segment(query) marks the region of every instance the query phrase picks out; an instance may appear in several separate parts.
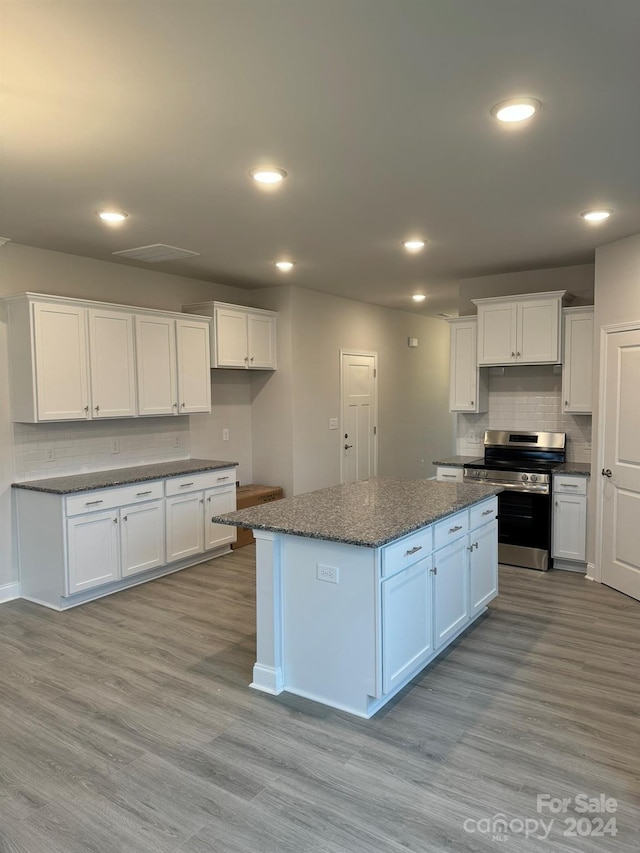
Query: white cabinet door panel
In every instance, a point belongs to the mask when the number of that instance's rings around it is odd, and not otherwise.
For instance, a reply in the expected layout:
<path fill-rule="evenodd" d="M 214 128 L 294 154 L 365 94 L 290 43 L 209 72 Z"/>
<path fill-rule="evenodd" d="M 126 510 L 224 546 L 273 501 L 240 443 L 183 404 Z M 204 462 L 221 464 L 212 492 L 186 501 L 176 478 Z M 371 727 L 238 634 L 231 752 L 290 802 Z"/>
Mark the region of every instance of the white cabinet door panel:
<path fill-rule="evenodd" d="M 276 322 L 275 317 L 248 313 L 248 345 L 249 367 L 256 369 L 276 369 Z"/>
<path fill-rule="evenodd" d="M 469 536 L 464 536 L 434 553 L 433 558 L 434 576 L 435 648 L 441 648 L 469 619 L 468 548 Z"/>
<path fill-rule="evenodd" d="M 167 559 L 168 563 L 188 557 L 202 552 L 204 543 L 204 516 L 203 512 L 204 500 L 203 492 L 195 492 L 183 495 L 167 498 L 165 503 L 166 515 L 166 535 Z"/>
<path fill-rule="evenodd" d="M 493 521 L 471 532 L 469 538 L 471 550 L 469 554 L 470 572 L 470 617 L 476 616 L 491 600 L 497 596 L 498 586 L 497 521 Z"/>
<path fill-rule="evenodd" d="M 175 319 L 149 315 L 140 315 L 135 317 L 138 390 L 138 411 L 140 415 L 167 415 L 176 414 L 178 410 L 178 396 L 176 366 L 175 331 Z"/>
<path fill-rule="evenodd" d="M 557 298 L 546 301 L 534 300 L 530 301 L 524 300 L 517 305 L 517 361 L 523 363 L 556 363 L 560 361 L 559 345 L 560 341 L 559 329 L 561 304 Z"/>
<path fill-rule="evenodd" d="M 91 513 L 67 519 L 68 595 L 87 589 L 119 579 L 119 550 L 118 511 L 113 511 Z"/>
<path fill-rule="evenodd" d="M 89 343 L 91 386 L 91 414 L 93 418 L 132 417 L 136 415 L 133 317 L 129 314 L 94 309 L 88 311 L 89 323 Z"/>
<path fill-rule="evenodd" d="M 563 411 L 567 413 L 592 414 L 593 332 L 593 309 L 578 312 L 573 310 L 565 312 L 564 327 L 563 390 Z"/>
<path fill-rule="evenodd" d="M 430 557 L 420 561 L 382 582 L 382 612 L 383 678 L 383 692 L 388 693 L 404 681 L 411 673 L 419 670 L 420 664 L 427 661 L 433 652 L 433 643 L 431 561 Z"/>
<path fill-rule="evenodd" d="M 501 303 L 496 305 L 478 305 L 478 340 L 477 361 L 478 365 L 502 365 L 516 362 L 516 308 L 515 303 Z"/>
<path fill-rule="evenodd" d="M 248 336 L 246 314 L 246 310 L 235 310 L 231 308 L 216 308 L 215 312 L 216 360 L 216 367 L 248 368 Z"/>
<path fill-rule="evenodd" d="M 229 525 L 218 524 L 211 521 L 212 515 L 219 515 L 235 511 L 236 507 L 236 490 L 234 486 L 213 489 L 205 491 L 205 509 L 204 550 L 210 550 L 236 541 L 237 529 Z"/>
<path fill-rule="evenodd" d="M 556 558 L 584 562 L 586 558 L 586 495 L 556 494 L 554 499 L 553 518 L 553 541 L 552 556 Z"/>
<path fill-rule="evenodd" d="M 38 413 L 38 419 L 43 421 L 56 420 L 87 419 L 89 404 L 86 328 L 86 312 L 84 308 L 66 305 L 33 304 L 35 364 Z"/>
<path fill-rule="evenodd" d="M 164 503 L 159 500 L 126 507 L 120 510 L 121 556 L 122 576 L 126 577 L 165 564 Z"/>
<path fill-rule="evenodd" d="M 209 324 L 204 322 L 177 320 L 176 327 L 179 402 L 179 414 L 185 414 L 211 411 L 211 392 L 209 338 Z"/>

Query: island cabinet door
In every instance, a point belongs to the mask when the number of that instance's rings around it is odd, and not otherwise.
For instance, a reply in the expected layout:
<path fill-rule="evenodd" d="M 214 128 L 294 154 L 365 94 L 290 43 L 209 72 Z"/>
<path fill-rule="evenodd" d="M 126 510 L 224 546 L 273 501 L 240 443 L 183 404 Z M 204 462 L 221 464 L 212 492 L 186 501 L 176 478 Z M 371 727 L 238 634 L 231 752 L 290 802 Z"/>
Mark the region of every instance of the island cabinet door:
<path fill-rule="evenodd" d="M 469 586 L 468 582 L 469 552 L 469 536 L 464 536 L 433 553 L 435 641 L 435 650 L 445 645 L 469 620 Z"/>
<path fill-rule="evenodd" d="M 498 588 L 497 521 L 493 521 L 470 533 L 469 567 L 470 581 L 470 617 L 474 616 L 485 608 L 490 601 L 497 596 Z"/>
<path fill-rule="evenodd" d="M 431 561 L 430 557 L 423 559 L 382 582 L 382 638 L 383 660 L 383 693 L 387 694 L 420 669 L 433 654 L 433 641 Z"/>

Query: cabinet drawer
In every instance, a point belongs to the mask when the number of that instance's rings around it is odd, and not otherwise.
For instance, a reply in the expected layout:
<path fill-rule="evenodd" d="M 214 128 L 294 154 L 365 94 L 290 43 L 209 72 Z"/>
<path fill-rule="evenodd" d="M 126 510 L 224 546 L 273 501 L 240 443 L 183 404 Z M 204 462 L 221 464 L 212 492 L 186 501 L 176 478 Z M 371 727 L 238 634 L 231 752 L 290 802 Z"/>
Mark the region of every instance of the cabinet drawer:
<path fill-rule="evenodd" d="M 587 491 L 587 477 L 574 477 L 570 476 L 556 475 L 553 479 L 553 489 L 555 493 L 561 493 L 579 495 L 586 495 Z"/>
<path fill-rule="evenodd" d="M 469 528 L 469 515 L 466 509 L 439 522 L 434 525 L 434 549 L 437 549 L 458 538 L 468 532 Z"/>
<path fill-rule="evenodd" d="M 432 551 L 432 527 L 422 528 L 422 529 L 384 547 L 382 551 L 382 577 L 388 577 L 418 561 L 430 555 Z"/>
<path fill-rule="evenodd" d="M 71 496 L 66 498 L 66 516 L 71 516 L 98 510 L 110 509 L 156 499 L 163 498 L 163 480 L 138 483 L 109 489 L 102 489 Z"/>
<path fill-rule="evenodd" d="M 463 482 L 463 468 L 452 467 L 448 466 L 438 466 L 436 470 L 436 478 L 438 481 L 451 482 Z"/>
<path fill-rule="evenodd" d="M 235 468 L 227 468 L 217 470 L 171 478 L 166 480 L 165 492 L 166 496 L 173 496 L 197 490 L 202 490 L 230 484 L 235 484 Z"/>
<path fill-rule="evenodd" d="M 470 519 L 470 531 L 495 519 L 497 515 L 497 498 L 494 497 L 471 507 L 469 511 Z"/>

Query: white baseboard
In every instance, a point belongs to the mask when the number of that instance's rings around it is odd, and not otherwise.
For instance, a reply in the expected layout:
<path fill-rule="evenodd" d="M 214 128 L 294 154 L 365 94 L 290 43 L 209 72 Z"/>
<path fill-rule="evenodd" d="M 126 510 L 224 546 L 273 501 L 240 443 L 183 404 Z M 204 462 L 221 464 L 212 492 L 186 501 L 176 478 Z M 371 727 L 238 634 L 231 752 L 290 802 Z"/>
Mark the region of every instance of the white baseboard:
<path fill-rule="evenodd" d="M 595 564 L 588 561 L 587 565 L 586 578 L 589 580 L 596 581 L 595 574 Z"/>
<path fill-rule="evenodd" d="M 0 603 L 8 602 L 20 598 L 20 583 L 18 582 L 0 585 Z"/>

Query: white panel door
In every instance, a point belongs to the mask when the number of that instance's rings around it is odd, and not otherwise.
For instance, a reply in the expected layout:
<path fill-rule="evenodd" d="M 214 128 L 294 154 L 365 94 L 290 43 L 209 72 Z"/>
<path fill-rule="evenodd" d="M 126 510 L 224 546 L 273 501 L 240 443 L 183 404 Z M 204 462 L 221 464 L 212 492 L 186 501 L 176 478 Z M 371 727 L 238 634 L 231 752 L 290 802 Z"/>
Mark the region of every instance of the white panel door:
<path fill-rule="evenodd" d="M 138 404 L 138 414 L 143 415 L 169 415 L 178 413 L 178 397 L 176 363 L 175 320 L 171 318 L 149 315 L 137 315 L 135 319 Z"/>
<path fill-rule="evenodd" d="M 247 313 L 243 310 L 228 308 L 215 308 L 215 363 L 217 367 L 248 368 L 248 340 Z"/>
<path fill-rule="evenodd" d="M 123 577 L 129 576 L 165 564 L 165 548 L 164 501 L 158 500 L 127 507 L 120 510 L 121 548 L 121 564 Z"/>
<path fill-rule="evenodd" d="M 205 491 L 205 515 L 204 550 L 210 550 L 236 541 L 237 529 L 233 526 L 215 523 L 211 521 L 211 517 L 235 511 L 236 507 L 236 490 L 235 485 Z"/>
<path fill-rule="evenodd" d="M 179 404 L 179 414 L 185 414 L 211 411 L 211 390 L 209 336 L 209 324 L 201 321 L 176 320 L 177 360 Z"/>
<path fill-rule="evenodd" d="M 359 354 L 343 352 L 341 360 L 342 400 L 341 466 L 341 482 L 347 483 L 375 476 L 377 469 L 377 389 L 376 366 L 377 356 L 373 354 Z"/>
<path fill-rule="evenodd" d="M 382 582 L 382 644 L 383 666 L 383 693 L 389 693 L 431 657 L 433 649 L 431 557 L 422 560 Z"/>
<path fill-rule="evenodd" d="M 166 559 L 167 563 L 201 553 L 204 545 L 204 496 L 202 491 L 167 498 L 165 503 L 166 517 Z"/>
<path fill-rule="evenodd" d="M 561 306 L 560 300 L 555 298 L 547 301 L 537 300 L 523 300 L 517 303 L 517 314 L 516 353 L 517 361 L 523 363 L 558 363 L 560 359 L 560 340 L 559 329 Z"/>
<path fill-rule="evenodd" d="M 552 557 L 584 562 L 586 558 L 586 496 L 557 493 L 554 498 L 553 519 L 553 538 Z"/>
<path fill-rule="evenodd" d="M 516 303 L 501 303 L 500 304 L 478 305 L 478 338 L 477 361 L 478 365 L 504 365 L 516 361 Z"/>
<path fill-rule="evenodd" d="M 498 558 L 497 521 L 493 521 L 469 533 L 469 544 L 470 602 L 470 617 L 476 616 L 498 593 Z"/>
<path fill-rule="evenodd" d="M 84 308 L 67 305 L 33 304 L 38 419 L 43 421 L 58 420 L 85 419 L 89 417 L 89 398 L 86 329 L 86 312 Z"/>
<path fill-rule="evenodd" d="M 437 649 L 444 645 L 469 619 L 469 609 L 468 556 L 469 538 L 465 536 L 435 552 L 433 556 L 434 581 L 435 647 Z"/>
<path fill-rule="evenodd" d="M 602 376 L 604 404 L 602 421 L 604 425 L 602 512 L 603 520 L 601 550 L 602 582 L 628 595 L 640 600 L 640 329 L 606 334 L 605 369 Z"/>
<path fill-rule="evenodd" d="M 67 520 L 67 537 L 68 565 L 67 594 L 71 594 L 119 579 L 119 547 L 118 510 L 97 512 L 76 516 Z"/>
<path fill-rule="evenodd" d="M 276 321 L 275 317 L 248 313 L 248 345 L 249 367 L 256 369 L 276 369 Z"/>
<path fill-rule="evenodd" d="M 89 343 L 91 390 L 91 413 L 93 418 L 131 417 L 136 415 L 133 317 L 128 314 L 90 308 L 88 312 L 89 322 Z"/>

